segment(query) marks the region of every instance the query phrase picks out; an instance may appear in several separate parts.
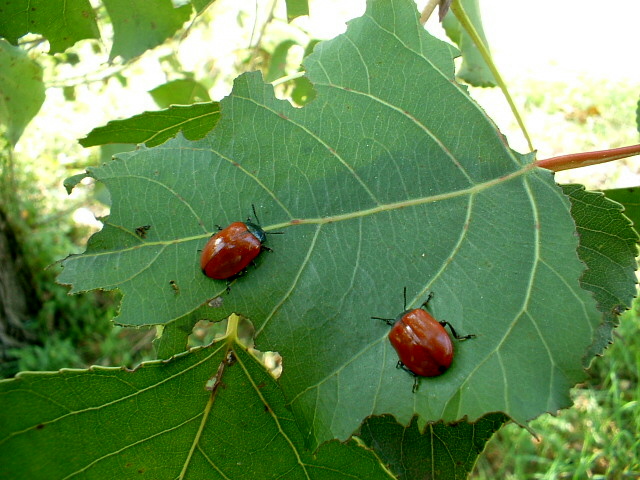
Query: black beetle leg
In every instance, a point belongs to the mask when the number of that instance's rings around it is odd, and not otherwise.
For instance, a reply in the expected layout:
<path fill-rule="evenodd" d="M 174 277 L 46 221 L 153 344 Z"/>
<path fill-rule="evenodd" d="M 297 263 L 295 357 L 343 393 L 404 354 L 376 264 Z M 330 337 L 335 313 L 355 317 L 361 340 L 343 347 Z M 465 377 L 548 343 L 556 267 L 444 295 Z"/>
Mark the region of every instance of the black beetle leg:
<path fill-rule="evenodd" d="M 434 295 L 434 293 L 432 292 L 430 292 L 426 300 L 423 302 L 422 307 L 426 309 L 427 309 L 428 304 L 432 299 Z"/>
<path fill-rule="evenodd" d="M 458 334 L 450 323 L 446 321 L 441 321 L 439 322 L 443 327 L 448 326 L 452 333 L 455 339 L 460 340 L 464 340 L 473 338 L 477 338 L 475 334 L 470 334 L 462 336 Z"/>
<path fill-rule="evenodd" d="M 414 384 L 412 388 L 412 392 L 414 393 L 418 390 L 420 379 L 420 377 L 406 367 L 403 362 L 399 360 L 397 363 L 396 368 L 400 368 L 411 375 L 414 379 Z"/>

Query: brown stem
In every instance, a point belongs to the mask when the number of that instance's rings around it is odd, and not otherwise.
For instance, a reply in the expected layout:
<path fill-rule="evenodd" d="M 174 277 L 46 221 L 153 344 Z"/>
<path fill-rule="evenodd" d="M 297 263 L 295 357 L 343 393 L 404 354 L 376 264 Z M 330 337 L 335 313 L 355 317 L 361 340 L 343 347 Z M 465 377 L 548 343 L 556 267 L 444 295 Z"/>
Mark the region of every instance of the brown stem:
<path fill-rule="evenodd" d="M 554 171 L 559 171 L 587 166 L 598 164 L 621 159 L 640 154 L 640 144 L 623 147 L 599 151 L 585 152 L 549 158 L 550 159 L 539 160 L 535 162 L 536 166 Z"/>
<path fill-rule="evenodd" d="M 440 3 L 440 0 L 429 0 L 427 4 L 425 6 L 421 14 L 420 21 L 420 22 L 423 26 L 426 22 L 428 20 L 438 4 Z"/>

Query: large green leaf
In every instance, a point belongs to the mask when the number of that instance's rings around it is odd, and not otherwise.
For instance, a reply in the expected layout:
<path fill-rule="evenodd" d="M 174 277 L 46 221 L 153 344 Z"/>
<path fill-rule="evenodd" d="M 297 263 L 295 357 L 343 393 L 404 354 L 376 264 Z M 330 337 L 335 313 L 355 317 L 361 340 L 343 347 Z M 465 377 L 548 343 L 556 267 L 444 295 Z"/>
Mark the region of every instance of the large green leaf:
<path fill-rule="evenodd" d="M 13 414 L 0 421 L 0 477 L 8 479 L 48 480 L 64 478 L 218 479 L 241 478 L 374 479 L 390 477 L 374 455 L 352 441 L 346 444 L 328 443 L 314 456 L 304 449 L 302 437 L 275 381 L 254 358 L 230 336 L 207 348 L 197 349 L 167 361 L 148 363 L 133 371 L 116 368 L 94 368 L 90 370 L 68 370 L 57 373 L 21 373 L 16 379 L 0 381 L 0 406 L 13 408 Z"/>
<path fill-rule="evenodd" d="M 91 38 L 100 38 L 99 32 L 93 8 L 88 0 L 75 0 L 71 2 L 64 0 L 12 0 L 0 3 L 0 37 L 4 37 L 12 43 L 17 44 L 18 39 L 28 33 L 42 34 L 50 43 L 49 53 L 60 53 L 80 40 Z"/>
<path fill-rule="evenodd" d="M 417 413 L 422 421 L 475 419 L 500 410 L 519 422 L 570 405 L 569 388 L 584 377 L 581 361 L 601 320 L 590 293 L 579 287 L 584 268 L 576 253 L 578 242 L 569 203 L 549 172 L 532 167 L 531 159 L 512 153 L 491 121 L 454 80 L 452 49 L 424 32 L 410 0 L 372 0 L 365 15 L 351 23 L 345 35 L 318 45 L 304 64 L 318 97 L 300 110 L 277 98 L 256 72 L 238 77 L 232 94 L 221 103 L 222 118 L 210 135 L 198 142 L 179 137 L 153 149 L 142 148 L 88 172 L 110 189 L 113 207 L 102 231 L 92 238 L 84 254 L 67 258 L 59 281 L 73 285 L 74 292 L 97 288 L 119 288 L 124 294 L 119 323 L 131 325 L 169 324 L 199 309 L 203 317 L 218 320 L 235 311 L 249 317 L 256 327 L 256 341 L 260 349 L 278 351 L 285 360 L 280 384 L 308 443 L 314 446 L 325 440 L 348 437 L 368 415 L 391 413 L 404 425 Z M 477 334 L 477 338 L 457 345 L 453 366 L 444 375 L 424 380 L 417 394 L 411 393 L 412 377 L 395 368 L 397 357 L 387 339 L 388 327 L 370 316 L 394 317 L 402 309 L 401 292 L 406 285 L 411 306 L 419 305 L 433 291 L 432 311 L 437 318 L 449 320 L 460 332 Z M 230 295 L 225 295 L 226 283 L 205 278 L 199 270 L 199 252 L 216 226 L 245 218 L 253 202 L 268 231 L 285 232 L 268 240 L 274 252 L 261 254 L 254 269 L 233 283 Z M 207 308 L 208 300 L 224 294 L 222 306 Z M 140 225 L 153 225 L 144 239 L 135 234 Z"/>
<path fill-rule="evenodd" d="M 45 91 L 42 79 L 42 69 L 40 65 L 29 57 L 27 53 L 18 48 L 12 46 L 0 38 L 0 124 L 5 124 L 7 131 L 7 137 L 12 144 L 16 144 L 27 125 L 40 109 L 45 99 Z"/>

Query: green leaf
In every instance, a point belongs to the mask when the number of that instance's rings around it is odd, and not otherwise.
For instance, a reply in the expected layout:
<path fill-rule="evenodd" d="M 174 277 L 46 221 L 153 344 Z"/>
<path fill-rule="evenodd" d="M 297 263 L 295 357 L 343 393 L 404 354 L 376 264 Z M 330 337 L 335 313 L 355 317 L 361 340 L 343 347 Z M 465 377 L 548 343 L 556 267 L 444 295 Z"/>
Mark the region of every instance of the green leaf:
<path fill-rule="evenodd" d="M 287 17 L 289 22 L 296 18 L 300 16 L 309 15 L 309 11 L 308 0 L 285 0 L 287 9 Z"/>
<path fill-rule="evenodd" d="M 84 173 L 74 175 L 68 178 L 63 182 L 63 186 L 66 188 L 67 194 L 71 194 L 72 191 L 83 179 L 88 177 L 88 175 L 85 171 Z"/>
<path fill-rule="evenodd" d="M 0 36 L 5 38 L 15 46 L 19 38 L 28 33 L 42 34 L 49 42 L 50 46 L 49 54 L 62 52 L 80 40 L 92 38 L 100 38 L 95 12 L 88 0 L 75 0 L 71 2 L 64 0 L 13 0 L 0 3 Z"/>
<path fill-rule="evenodd" d="M 276 382 L 258 361 L 242 347 L 228 338 L 206 348 L 196 349 L 167 361 L 145 363 L 135 370 L 95 367 L 89 370 L 64 370 L 58 373 L 22 373 L 12 380 L 0 381 L 0 407 L 14 411 L 0 422 L 0 477 L 9 479 L 48 480 L 75 477 L 102 479 L 106 478 L 195 479 L 230 478 L 388 479 L 389 475 L 373 454 L 353 441 L 343 444 L 332 442 L 324 446 L 314 455 L 304 449 L 303 440 Z"/>
<path fill-rule="evenodd" d="M 175 34 L 190 17 L 192 9 L 190 3 L 174 9 L 171 0 L 104 0 L 104 4 L 112 21 L 114 33 L 114 40 L 109 59 L 112 60 L 119 55 L 125 60 L 129 60 L 161 44 L 168 38 Z"/>
<path fill-rule="evenodd" d="M 609 199 L 601 192 L 588 192 L 580 185 L 562 185 L 564 192 L 570 198 L 572 206 L 572 215 L 575 220 L 580 241 L 578 252 L 579 257 L 588 267 L 582 278 L 583 288 L 593 292 L 600 310 L 606 312 L 621 309 L 630 308 L 637 291 L 635 285 L 636 279 L 635 272 L 637 268 L 636 257 L 638 253 L 638 245 L 639 237 L 628 218 L 623 214 L 623 207 L 618 203 Z"/>
<path fill-rule="evenodd" d="M 315 39 L 311 39 L 306 46 L 303 54 L 303 58 L 305 58 L 309 56 L 313 51 L 313 50 L 318 43 L 320 43 L 320 40 Z"/>
<path fill-rule="evenodd" d="M 66 101 L 67 101 L 71 102 L 76 100 L 76 95 L 75 86 L 66 86 L 64 87 L 63 88 L 63 95 Z"/>
<path fill-rule="evenodd" d="M 291 96 L 292 100 L 298 105 L 302 106 L 310 102 L 315 99 L 316 93 L 312 83 L 306 77 L 302 77 L 294 80 L 294 87 L 292 91 Z"/>
<path fill-rule="evenodd" d="M 265 76 L 265 81 L 269 83 L 286 75 L 287 59 L 288 54 L 291 47 L 298 44 L 296 41 L 290 40 L 285 40 L 276 46 L 270 59 L 269 68 Z"/>
<path fill-rule="evenodd" d="M 212 4 L 216 1 L 214 0 L 191 0 L 191 2 L 195 9 L 198 14 L 200 14 L 205 10 Z"/>
<path fill-rule="evenodd" d="M 474 86 L 483 87 L 494 87 L 496 84 L 494 77 L 480 53 L 476 45 L 462 27 L 452 12 L 449 12 L 445 17 L 442 23 L 443 27 L 449 38 L 457 44 L 460 49 L 462 57 L 462 63 L 457 76 L 464 81 Z M 461 0 L 463 6 L 476 30 L 484 43 L 488 48 L 488 43 L 483 28 L 479 4 L 478 0 Z"/>
<path fill-rule="evenodd" d="M 188 350 L 187 336 L 192 332 L 193 327 L 201 317 L 198 316 L 197 313 L 190 313 L 165 326 L 156 327 L 159 331 L 153 343 L 158 358 L 165 358 Z"/>
<path fill-rule="evenodd" d="M 640 225 L 640 187 L 626 187 L 628 188 L 612 189 L 603 191 L 607 198 L 620 204 L 624 207 L 623 214 L 631 220 L 637 232 L 637 230 Z"/>
<path fill-rule="evenodd" d="M 421 433 L 414 418 L 407 427 L 401 426 L 389 416 L 368 418 L 362 426 L 358 436 L 365 444 L 372 448 L 384 463 L 396 474 L 396 478 L 417 479 L 432 478 L 441 480 L 450 479 L 467 479 L 474 466 L 478 456 L 484 450 L 485 444 L 491 437 L 509 418 L 495 412 L 482 418 L 473 424 L 463 422 L 446 425 L 441 422 L 427 426 Z"/>
<path fill-rule="evenodd" d="M 45 99 L 45 91 L 42 76 L 42 68 L 38 63 L 28 57 L 27 53 L 18 48 L 12 46 L 4 40 L 0 38 L 0 124 L 6 125 L 7 129 L 6 135 L 11 144 L 15 146 L 31 119 L 38 113 Z"/>
<path fill-rule="evenodd" d="M 302 106 L 312 101 L 316 95 L 313 85 L 306 76 L 294 79 L 294 86 L 291 92 L 291 98 L 296 104 Z M 303 58 L 308 57 L 319 42 L 319 40 L 311 39 L 305 48 Z"/>
<path fill-rule="evenodd" d="M 585 356 L 583 363 L 587 367 L 595 355 L 600 355 L 612 340 L 613 329 L 618 325 L 618 316 L 625 310 L 630 308 L 637 291 L 635 272 L 637 268 L 636 257 L 638 253 L 638 234 L 633 228 L 628 218 L 622 213 L 623 209 L 620 205 L 604 196 L 602 192 L 589 192 L 579 185 L 563 185 L 563 190 L 570 198 L 572 205 L 572 214 L 575 219 L 580 240 L 578 254 L 580 258 L 588 267 L 580 280 L 584 289 L 593 292 L 599 309 L 603 314 L 603 321 L 597 331 L 593 343 Z"/>
<path fill-rule="evenodd" d="M 194 103 L 211 101 L 207 89 L 200 83 L 190 79 L 180 79 L 168 82 L 153 89 L 149 92 L 158 106 L 165 109 L 171 105 L 190 105 Z"/>
<path fill-rule="evenodd" d="M 108 122 L 105 126 L 93 129 L 85 138 L 78 141 L 84 147 L 117 143 L 145 144 L 149 147 L 160 145 L 180 132 L 188 139 L 195 140 L 203 138 L 216 124 L 220 116 L 219 102 L 209 102 L 185 106 L 172 106 L 165 110 L 154 112 L 146 112 L 127 119 Z"/>
<path fill-rule="evenodd" d="M 584 267 L 577 255 L 578 242 L 568 200 L 549 172 L 532 166 L 533 157 L 514 154 L 492 122 L 455 81 L 452 48 L 428 35 L 419 23 L 415 4 L 409 0 L 372 0 L 364 16 L 351 22 L 345 35 L 318 45 L 304 64 L 318 97 L 301 109 L 275 98 L 272 86 L 264 84 L 258 72 L 238 77 L 231 96 L 221 102 L 222 116 L 215 129 L 199 142 L 179 137 L 152 149 L 142 148 L 88 172 L 109 188 L 114 203 L 103 230 L 92 237 L 84 254 L 67 258 L 59 280 L 76 292 L 95 288 L 120 289 L 124 295 L 118 323 L 130 325 L 168 324 L 206 305 L 210 300 L 223 294 L 223 306 L 207 309 L 204 319 L 219 320 L 234 312 L 250 318 L 255 327 L 258 348 L 280 352 L 284 359 L 284 372 L 279 382 L 306 441 L 314 447 L 329 439 L 347 439 L 367 416 L 391 413 L 404 425 L 417 413 L 421 426 L 432 420 L 456 421 L 466 416 L 472 422 L 490 412 L 503 412 L 521 424 L 542 413 L 570 406 L 569 389 L 585 377 L 581 361 L 601 320 L 591 294 L 579 286 Z M 455 362 L 444 375 L 424 380 L 418 392 L 412 393 L 413 377 L 396 368 L 397 356 L 387 339 L 388 327 L 370 316 L 393 317 L 402 310 L 402 289 L 407 286 L 409 307 L 418 306 L 433 290 L 432 314 L 477 337 L 456 346 Z M 217 226 L 245 219 L 254 203 L 267 231 L 285 232 L 267 240 L 274 252 L 263 253 L 245 275 L 235 280 L 226 296 L 226 282 L 209 279 L 200 272 L 200 251 Z M 134 233 L 139 225 L 153 225 L 144 239 Z M 179 295 L 170 287 L 171 280 L 181 286 Z"/>
<path fill-rule="evenodd" d="M 106 143 L 101 146 L 100 151 L 100 163 L 104 163 L 112 160 L 116 154 L 132 151 L 136 149 L 136 144 L 132 143 Z M 110 126 L 108 124 L 106 127 Z M 82 143 L 82 140 L 79 141 Z M 89 133 L 91 134 L 93 131 Z"/>

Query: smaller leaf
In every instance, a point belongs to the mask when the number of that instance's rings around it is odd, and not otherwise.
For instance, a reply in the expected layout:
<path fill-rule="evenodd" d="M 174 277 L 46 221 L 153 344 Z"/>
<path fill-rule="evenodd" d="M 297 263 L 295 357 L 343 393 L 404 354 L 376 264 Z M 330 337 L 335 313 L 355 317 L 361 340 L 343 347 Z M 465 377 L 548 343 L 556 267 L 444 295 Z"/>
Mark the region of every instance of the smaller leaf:
<path fill-rule="evenodd" d="M 75 87 L 73 86 L 66 86 L 64 87 L 63 88 L 63 93 L 65 100 L 71 102 L 76 100 L 76 96 Z"/>
<path fill-rule="evenodd" d="M 197 14 L 200 14 L 205 10 L 212 4 L 216 1 L 214 0 L 191 0 L 191 2 L 195 9 Z"/>
<path fill-rule="evenodd" d="M 104 4 L 113 24 L 114 40 L 109 59 L 110 61 L 120 55 L 124 60 L 132 59 L 161 44 L 168 38 L 175 34 L 190 17 L 192 9 L 190 3 L 174 9 L 171 0 L 138 0 L 134 2 L 127 0 L 104 0 Z"/>
<path fill-rule="evenodd" d="M 305 58 L 312 54 L 314 49 L 316 45 L 320 43 L 320 40 L 316 39 L 311 39 L 306 46 L 303 54 L 303 58 Z"/>
<path fill-rule="evenodd" d="M 72 190 L 85 178 L 90 175 L 86 172 L 82 172 L 84 173 L 74 175 L 65 179 L 63 184 L 68 194 L 71 194 Z"/>
<path fill-rule="evenodd" d="M 207 347 L 195 349 L 166 361 L 146 362 L 136 369 L 94 367 L 88 370 L 68 370 L 55 373 L 24 373 L 11 380 L 0 381 L 0 409 L 11 412 L 0 424 L 0 477 L 33 480 L 67 478 L 80 475 L 84 478 L 189 478 L 193 479 L 234 478 L 389 479 L 388 472 L 373 453 L 355 441 L 345 443 L 331 442 L 321 447 L 315 456 L 305 449 L 301 435 L 276 381 L 265 370 L 262 364 L 241 345 L 229 337 Z M 78 442 L 78 432 L 82 432 L 81 447 Z"/>
<path fill-rule="evenodd" d="M 312 83 L 306 77 L 302 77 L 294 80 L 294 86 L 293 90 L 291 94 L 292 100 L 298 105 L 302 106 L 312 101 L 316 96 L 316 92 L 314 88 Z"/>
<path fill-rule="evenodd" d="M 508 416 L 498 413 L 491 413 L 472 423 L 462 422 L 447 424 L 440 422 L 428 425 L 424 432 L 420 432 L 415 417 L 406 428 L 396 422 L 392 416 L 372 417 L 366 420 L 360 430 L 358 437 L 375 452 L 398 478 L 416 479 L 421 478 L 454 479 L 466 479 L 472 470 L 479 455 L 484 449 L 486 443 L 497 430 L 508 420 Z"/>
<path fill-rule="evenodd" d="M 136 143 L 109 143 L 101 146 L 100 151 L 100 163 L 105 163 L 110 161 L 114 159 L 117 154 L 132 151 L 136 149 Z"/>
<path fill-rule="evenodd" d="M 287 14 L 288 21 L 290 22 L 294 19 L 300 16 L 309 15 L 309 11 L 308 0 L 286 0 Z"/>
<path fill-rule="evenodd" d="M 19 48 L 11 46 L 6 40 L 0 39 L 0 124 L 7 125 L 7 136 L 12 145 L 16 144 L 30 121 L 39 111 L 45 99 L 45 91 L 42 78 L 42 68 L 38 63 L 28 57 L 27 53 Z"/>
<path fill-rule="evenodd" d="M 0 37 L 4 37 L 13 44 L 17 44 L 18 39 L 28 33 L 42 34 L 50 43 L 50 54 L 62 52 L 80 40 L 91 38 L 100 38 L 94 11 L 88 0 L 75 0 L 71 2 L 63 0 L 13 0 L 4 2 L 0 6 Z"/>
<path fill-rule="evenodd" d="M 582 185 L 563 185 L 562 188 L 571 201 L 571 213 L 575 221 L 580 241 L 578 249 L 578 256 L 588 267 L 581 279 L 582 287 L 594 293 L 600 311 L 609 312 L 620 306 L 630 307 L 636 292 L 635 283 L 636 257 L 638 253 L 638 235 L 632 227 L 629 219 L 624 216 L 622 206 L 606 197 L 603 193 L 586 191 Z"/>
<path fill-rule="evenodd" d="M 622 212 L 622 207 L 599 192 L 588 192 L 580 185 L 563 185 L 562 188 L 571 201 L 571 213 L 575 221 L 579 238 L 578 256 L 588 267 L 581 278 L 581 287 L 593 293 L 599 309 L 603 314 L 603 321 L 597 330 L 592 344 L 584 356 L 583 363 L 586 368 L 595 355 L 599 355 L 611 341 L 611 335 L 618 322 L 616 317 L 630 305 L 636 293 L 636 258 L 638 251 L 638 235 L 631 225 L 630 221 Z"/>
<path fill-rule="evenodd" d="M 80 63 L 80 58 L 78 54 L 73 52 L 67 52 L 65 55 L 65 62 L 69 64 L 70 65 L 74 66 Z"/>
<path fill-rule="evenodd" d="M 158 106 L 165 109 L 171 105 L 190 105 L 199 102 L 206 102 L 211 100 L 207 90 L 202 84 L 190 79 L 181 79 L 168 82 L 153 89 L 149 92 Z"/>
<path fill-rule="evenodd" d="M 121 143 L 130 144 L 145 144 L 149 147 L 160 145 L 180 132 L 189 140 L 199 140 L 215 127 L 220 117 L 219 102 L 208 102 L 186 106 L 172 106 L 165 110 L 153 112 L 146 112 L 128 119 L 112 121 L 101 127 L 95 128 L 83 139 L 78 142 L 84 147 Z"/>
<path fill-rule="evenodd" d="M 307 77 L 301 77 L 293 80 L 294 86 L 291 95 L 292 100 L 298 105 L 303 106 L 316 98 L 316 91 L 312 84 Z M 313 53 L 315 47 L 320 41 L 316 39 L 311 39 L 305 48 L 303 58 L 306 58 Z"/>
<path fill-rule="evenodd" d="M 159 333 L 154 340 L 153 344 L 158 358 L 168 358 L 188 350 L 188 338 L 191 333 L 194 326 L 199 319 L 203 318 L 207 318 L 206 311 L 212 308 L 206 305 L 181 317 L 170 323 L 159 328 Z"/>
<path fill-rule="evenodd" d="M 614 189 L 606 190 L 603 192 L 607 198 L 621 204 L 624 208 L 623 214 L 632 221 L 636 231 L 637 232 L 640 225 L 640 187 L 629 187 L 627 188 Z"/>
<path fill-rule="evenodd" d="M 458 73 L 457 77 L 474 86 L 483 87 L 494 87 L 496 84 L 494 77 L 480 53 L 476 45 L 462 27 L 456 18 L 450 11 L 445 17 L 442 24 L 449 38 L 455 42 L 460 49 L 462 57 L 462 64 Z M 483 30 L 478 0 L 461 0 L 470 20 L 484 43 L 488 48 L 488 43 Z"/>
<path fill-rule="evenodd" d="M 288 53 L 292 46 L 297 45 L 297 43 L 293 40 L 286 40 L 277 45 L 272 54 L 270 60 L 269 68 L 265 76 L 265 82 L 272 82 L 286 75 L 286 70 Z"/>

